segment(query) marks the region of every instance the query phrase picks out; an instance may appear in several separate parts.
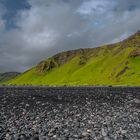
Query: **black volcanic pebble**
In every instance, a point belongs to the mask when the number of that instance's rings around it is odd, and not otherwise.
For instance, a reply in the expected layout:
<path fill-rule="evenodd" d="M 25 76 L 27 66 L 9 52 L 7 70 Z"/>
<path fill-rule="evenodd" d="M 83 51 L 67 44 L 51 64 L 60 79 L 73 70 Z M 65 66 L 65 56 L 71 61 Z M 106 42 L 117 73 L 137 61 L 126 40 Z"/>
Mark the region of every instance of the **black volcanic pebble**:
<path fill-rule="evenodd" d="M 140 88 L 131 88 L 95 87 L 97 88 L 88 87 L 66 88 L 68 87 L 60 88 L 45 88 L 37 87 L 33 88 L 31 87 L 25 88 L 19 87 L 21 88 L 0 88 L 0 140 L 6 139 L 7 140 L 80 140 L 78 139 L 85 140 L 125 140 L 139 140 L 140 138 Z"/>
<path fill-rule="evenodd" d="M 38 136 L 34 136 L 30 139 L 33 140 L 39 140 L 39 137 Z"/>
<path fill-rule="evenodd" d="M 18 140 L 26 140 L 27 138 L 25 134 L 21 134 L 18 136 Z"/>

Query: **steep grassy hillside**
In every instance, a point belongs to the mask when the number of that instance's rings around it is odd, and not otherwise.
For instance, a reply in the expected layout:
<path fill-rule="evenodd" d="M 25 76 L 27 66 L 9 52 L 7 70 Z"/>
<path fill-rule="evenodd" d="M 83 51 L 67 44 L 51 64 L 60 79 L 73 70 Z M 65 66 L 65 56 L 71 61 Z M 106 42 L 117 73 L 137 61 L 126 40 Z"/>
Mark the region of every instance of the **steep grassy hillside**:
<path fill-rule="evenodd" d="M 0 83 L 6 82 L 7 81 L 13 79 L 19 75 L 21 73 L 15 72 L 7 72 L 5 73 L 0 73 Z"/>
<path fill-rule="evenodd" d="M 138 32 L 127 39 L 121 42 L 112 45 L 108 45 L 96 48 L 86 49 L 81 49 L 65 52 L 60 53 L 41 62 L 36 66 L 22 74 L 14 80 L 12 80 L 7 84 L 26 85 L 140 85 L 140 32 Z"/>

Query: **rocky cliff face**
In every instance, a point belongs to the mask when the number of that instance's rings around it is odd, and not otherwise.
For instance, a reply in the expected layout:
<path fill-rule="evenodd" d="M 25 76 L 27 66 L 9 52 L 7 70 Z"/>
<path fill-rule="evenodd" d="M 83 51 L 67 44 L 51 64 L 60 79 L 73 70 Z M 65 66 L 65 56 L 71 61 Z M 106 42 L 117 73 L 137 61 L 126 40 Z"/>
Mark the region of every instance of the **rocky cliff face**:
<path fill-rule="evenodd" d="M 60 66 L 66 63 L 73 58 L 77 56 L 81 57 L 80 58 L 79 65 L 82 65 L 86 63 L 87 61 L 91 56 L 92 54 L 93 56 L 93 51 L 95 54 L 94 50 L 98 50 L 99 49 L 88 48 L 86 49 L 81 49 L 73 50 L 65 52 L 64 52 L 57 54 L 52 57 L 51 57 L 46 60 L 40 62 L 36 67 L 36 69 L 37 73 L 41 74 L 42 73 L 52 70 L 52 69 Z"/>
<path fill-rule="evenodd" d="M 140 56 L 140 49 L 136 49 L 130 53 L 130 57 L 136 57 Z"/>

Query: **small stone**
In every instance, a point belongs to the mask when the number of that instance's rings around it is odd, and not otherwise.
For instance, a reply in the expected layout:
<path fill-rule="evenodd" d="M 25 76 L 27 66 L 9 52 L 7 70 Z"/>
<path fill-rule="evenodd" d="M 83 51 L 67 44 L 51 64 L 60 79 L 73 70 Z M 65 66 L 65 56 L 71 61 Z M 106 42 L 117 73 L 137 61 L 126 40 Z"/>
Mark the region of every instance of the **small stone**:
<path fill-rule="evenodd" d="M 6 140 L 9 140 L 10 139 L 10 135 L 7 133 L 5 137 Z"/>
<path fill-rule="evenodd" d="M 120 130 L 121 134 L 126 134 L 127 132 L 127 130 L 123 130 L 121 127 Z"/>
<path fill-rule="evenodd" d="M 29 107 L 31 105 L 27 104 L 26 103 L 26 107 Z"/>
<path fill-rule="evenodd" d="M 26 135 L 24 134 L 20 134 L 19 137 L 20 140 L 26 140 Z"/>
<path fill-rule="evenodd" d="M 53 135 L 53 138 L 57 138 L 57 135 Z"/>
<path fill-rule="evenodd" d="M 128 132 L 126 130 L 122 130 L 121 132 L 122 134 L 126 134 Z"/>
<path fill-rule="evenodd" d="M 89 133 L 87 132 L 83 132 L 82 135 L 83 136 L 85 137 L 89 135 Z"/>
<path fill-rule="evenodd" d="M 88 130 L 87 128 L 87 132 L 90 133 L 93 131 L 89 129 Z"/>
<path fill-rule="evenodd" d="M 35 136 L 30 139 L 32 140 L 39 140 L 39 137 L 37 136 Z"/>
<path fill-rule="evenodd" d="M 104 140 L 111 140 L 107 137 L 105 137 Z"/>
<path fill-rule="evenodd" d="M 76 135 L 73 135 L 74 138 L 78 138 L 78 135 L 74 134 Z"/>
<path fill-rule="evenodd" d="M 103 127 L 101 131 L 102 135 L 102 136 L 106 137 L 107 135 L 107 134 L 104 128 Z"/>
<path fill-rule="evenodd" d="M 3 127 L 0 126 L 0 133 L 4 132 L 3 131 Z"/>

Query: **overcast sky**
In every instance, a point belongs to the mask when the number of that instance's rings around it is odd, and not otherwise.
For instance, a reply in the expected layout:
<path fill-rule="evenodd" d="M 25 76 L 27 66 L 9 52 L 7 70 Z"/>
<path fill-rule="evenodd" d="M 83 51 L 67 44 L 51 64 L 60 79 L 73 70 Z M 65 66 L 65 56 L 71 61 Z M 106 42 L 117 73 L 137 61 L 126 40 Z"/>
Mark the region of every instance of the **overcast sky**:
<path fill-rule="evenodd" d="M 62 51 L 80 48 L 93 47 L 99 46 L 105 44 L 116 42 L 121 40 L 140 29 L 140 0 L 0 0 L 0 72 L 17 71 L 22 72 L 33 66 L 42 60 L 52 55 Z"/>

